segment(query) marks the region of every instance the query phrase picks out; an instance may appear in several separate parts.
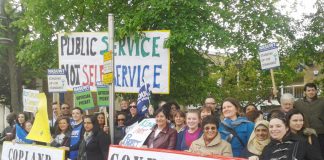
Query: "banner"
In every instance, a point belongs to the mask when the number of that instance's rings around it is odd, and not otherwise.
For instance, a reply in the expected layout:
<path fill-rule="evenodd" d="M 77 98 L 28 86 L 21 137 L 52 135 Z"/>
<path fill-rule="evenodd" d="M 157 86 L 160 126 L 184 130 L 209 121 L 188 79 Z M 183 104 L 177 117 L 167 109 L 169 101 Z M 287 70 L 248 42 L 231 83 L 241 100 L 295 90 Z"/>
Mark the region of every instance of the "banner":
<path fill-rule="evenodd" d="M 218 156 L 202 156 L 195 154 L 183 151 L 168 150 L 162 149 L 157 149 L 139 148 L 127 147 L 123 146 L 111 145 L 109 148 L 109 152 L 108 159 L 106 160 L 192 160 L 196 159 L 203 160 L 245 160 L 241 158 L 228 157 Z"/>
<path fill-rule="evenodd" d="M 38 94 L 39 96 L 39 92 L 40 91 L 36 90 L 23 89 L 23 101 L 24 111 L 27 112 L 31 112 L 35 113 L 36 112 L 39 101 Z"/>
<path fill-rule="evenodd" d="M 105 107 L 109 106 L 109 89 L 107 85 L 103 85 L 102 83 L 98 82 L 97 85 L 97 105 L 100 107 Z"/>
<path fill-rule="evenodd" d="M 3 144 L 2 151 L 1 160 L 64 160 L 65 158 L 65 151 L 62 149 L 57 148 L 53 147 L 25 144 L 17 144 L 19 143 L 13 144 L 12 142 L 6 141 Z"/>
<path fill-rule="evenodd" d="M 137 111 L 140 116 L 145 116 L 146 113 L 148 113 L 148 108 L 150 104 L 150 84 L 143 82 L 142 86 L 139 91 L 138 95 L 137 104 Z"/>
<path fill-rule="evenodd" d="M 149 135 L 152 131 L 152 128 L 155 126 L 156 122 L 155 118 L 150 118 L 148 119 L 143 119 L 139 124 L 135 126 L 128 132 L 126 132 L 126 134 L 121 142 L 121 145 L 128 146 L 141 147 Z"/>
<path fill-rule="evenodd" d="M 86 110 L 94 107 L 94 105 L 92 95 L 89 86 L 81 86 L 73 88 L 75 101 L 75 107 L 79 107 L 83 110 Z"/>
<path fill-rule="evenodd" d="M 35 120 L 32 127 L 30 132 L 29 133 L 26 138 L 32 140 L 41 142 L 50 143 L 51 139 L 51 137 L 49 123 L 47 108 L 47 101 L 45 93 L 40 93 L 39 96 L 39 103 L 37 111 L 35 116 Z"/>
<path fill-rule="evenodd" d="M 128 37 L 115 42 L 114 59 L 114 82 L 116 92 L 125 93 L 138 93 L 143 78 L 151 85 L 152 93 L 169 94 L 170 68 L 170 52 L 169 48 L 164 48 L 164 44 L 169 37 L 171 31 L 163 30 L 160 31 L 150 31 L 144 32 L 140 38 Z M 67 88 L 71 91 L 73 87 L 90 85 L 92 91 L 95 91 L 95 83 L 98 81 L 103 81 L 104 65 L 103 54 L 107 52 L 109 48 L 108 33 L 104 32 L 97 32 L 77 33 L 64 33 L 58 34 L 59 66 L 61 69 L 65 69 L 69 87 Z M 107 65 L 109 65 L 109 60 L 107 60 Z M 107 74 L 109 70 L 107 67 Z"/>
<path fill-rule="evenodd" d="M 54 92 L 58 93 L 62 92 L 66 92 L 67 90 L 67 82 L 66 75 L 64 69 L 48 69 L 48 91 L 52 93 Z"/>

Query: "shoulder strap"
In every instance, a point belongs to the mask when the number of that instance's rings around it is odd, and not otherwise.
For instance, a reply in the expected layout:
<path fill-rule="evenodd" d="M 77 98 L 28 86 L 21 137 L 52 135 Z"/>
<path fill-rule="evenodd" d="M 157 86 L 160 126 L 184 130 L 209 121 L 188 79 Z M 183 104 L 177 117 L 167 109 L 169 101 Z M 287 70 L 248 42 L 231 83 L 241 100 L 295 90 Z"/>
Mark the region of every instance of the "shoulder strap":
<path fill-rule="evenodd" d="M 234 129 L 228 126 L 226 126 L 228 125 L 223 122 L 221 122 L 227 131 L 229 131 L 235 138 L 236 136 L 242 146 L 244 147 L 245 146 L 243 142 L 240 137 L 239 137 Z"/>

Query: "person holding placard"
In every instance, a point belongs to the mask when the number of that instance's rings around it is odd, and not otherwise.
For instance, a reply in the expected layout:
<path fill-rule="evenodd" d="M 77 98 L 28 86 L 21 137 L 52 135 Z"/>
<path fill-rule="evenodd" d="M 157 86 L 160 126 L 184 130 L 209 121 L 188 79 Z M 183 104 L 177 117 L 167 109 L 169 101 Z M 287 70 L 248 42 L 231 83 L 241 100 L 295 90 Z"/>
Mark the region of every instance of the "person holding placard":
<path fill-rule="evenodd" d="M 130 103 L 129 107 L 129 111 L 130 113 L 127 117 L 127 122 L 126 120 L 125 124 L 127 127 L 129 126 L 131 126 L 135 123 L 140 121 L 141 119 L 140 115 L 138 114 L 137 107 L 137 101 L 133 100 Z"/>
<path fill-rule="evenodd" d="M 105 114 L 103 112 L 99 112 L 101 113 L 96 114 L 96 119 L 97 117 L 98 123 L 99 125 L 101 130 L 105 132 L 107 135 L 109 131 L 109 128 L 108 127 L 105 123 Z"/>

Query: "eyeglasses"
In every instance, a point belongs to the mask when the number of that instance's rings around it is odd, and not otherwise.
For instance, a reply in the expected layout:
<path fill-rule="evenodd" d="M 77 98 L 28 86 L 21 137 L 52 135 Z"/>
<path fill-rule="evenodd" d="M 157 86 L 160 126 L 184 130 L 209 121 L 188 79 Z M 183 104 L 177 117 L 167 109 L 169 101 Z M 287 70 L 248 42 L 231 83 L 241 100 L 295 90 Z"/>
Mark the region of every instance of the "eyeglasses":
<path fill-rule="evenodd" d="M 125 121 L 125 119 L 117 119 L 117 121 Z"/>
<path fill-rule="evenodd" d="M 216 127 L 205 127 L 204 129 L 205 131 L 212 130 L 212 131 L 216 130 Z"/>
<path fill-rule="evenodd" d="M 133 105 L 135 106 L 130 106 L 130 108 L 137 108 L 137 106 Z"/>

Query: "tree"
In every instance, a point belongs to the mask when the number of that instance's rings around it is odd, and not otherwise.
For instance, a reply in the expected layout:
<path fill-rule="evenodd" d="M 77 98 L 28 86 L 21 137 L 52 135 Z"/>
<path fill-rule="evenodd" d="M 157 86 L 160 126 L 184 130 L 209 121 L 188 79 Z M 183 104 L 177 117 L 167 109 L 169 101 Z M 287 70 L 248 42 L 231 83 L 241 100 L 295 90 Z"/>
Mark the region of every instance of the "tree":
<path fill-rule="evenodd" d="M 107 27 L 107 13 L 114 13 L 115 17 L 116 35 L 117 39 L 125 36 L 137 34 L 141 31 L 148 30 L 156 30 L 167 29 L 171 30 L 171 36 L 166 44 L 171 50 L 171 88 L 170 95 L 155 96 L 156 100 L 171 97 L 177 100 L 183 104 L 194 104 L 202 102 L 205 97 L 209 94 L 220 97 L 224 94 L 216 84 L 216 80 L 210 77 L 211 73 L 223 71 L 227 69 L 218 66 L 214 66 L 210 60 L 206 59 L 204 55 L 208 53 L 208 48 L 212 46 L 218 49 L 234 49 L 231 64 L 236 61 L 245 57 L 252 57 L 256 59 L 258 51 L 257 49 L 260 44 L 265 43 L 270 39 L 275 39 L 283 43 L 288 39 L 294 38 L 292 32 L 288 24 L 289 19 L 279 13 L 274 6 L 275 1 L 265 0 L 248 1 L 242 0 L 227 1 L 169 0 L 147 0 L 143 1 L 135 0 L 111 0 L 85 1 L 79 2 L 64 0 L 58 0 L 54 2 L 47 0 L 40 1 L 36 0 L 21 1 L 25 9 L 23 18 L 16 22 L 22 28 L 28 28 L 30 32 L 23 41 L 26 45 L 21 51 L 18 56 L 20 61 L 30 65 L 40 73 L 44 73 L 44 69 L 57 66 L 57 44 L 55 34 L 57 32 L 90 31 L 105 31 Z M 246 69 L 246 72 L 252 73 L 256 73 L 255 68 L 251 67 L 252 71 Z"/>

